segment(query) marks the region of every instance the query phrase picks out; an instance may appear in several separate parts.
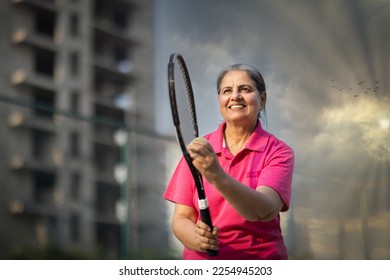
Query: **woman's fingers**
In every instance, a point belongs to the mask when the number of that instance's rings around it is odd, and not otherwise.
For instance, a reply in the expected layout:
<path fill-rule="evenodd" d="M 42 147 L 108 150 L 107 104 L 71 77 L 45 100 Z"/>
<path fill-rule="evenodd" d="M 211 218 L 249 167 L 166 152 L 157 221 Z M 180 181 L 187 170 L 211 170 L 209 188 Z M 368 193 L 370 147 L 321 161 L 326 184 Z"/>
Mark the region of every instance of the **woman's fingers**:
<path fill-rule="evenodd" d="M 203 156 L 205 156 L 211 152 L 212 152 L 212 148 L 211 146 L 206 139 L 202 137 L 197 137 L 199 138 L 195 138 L 187 147 L 187 149 L 191 152 L 199 154 Z"/>
<path fill-rule="evenodd" d="M 209 249 L 216 250 L 218 250 L 218 237 L 219 229 L 216 227 L 213 228 L 213 231 L 211 231 L 209 226 L 200 220 L 199 220 L 196 225 L 196 229 L 195 229 L 197 237 L 198 242 L 198 246 L 201 251 L 205 251 Z"/>
<path fill-rule="evenodd" d="M 187 148 L 192 159 L 196 167 L 203 169 L 207 169 L 211 165 L 214 160 L 215 154 L 213 148 L 205 138 L 196 138 L 189 144 Z"/>

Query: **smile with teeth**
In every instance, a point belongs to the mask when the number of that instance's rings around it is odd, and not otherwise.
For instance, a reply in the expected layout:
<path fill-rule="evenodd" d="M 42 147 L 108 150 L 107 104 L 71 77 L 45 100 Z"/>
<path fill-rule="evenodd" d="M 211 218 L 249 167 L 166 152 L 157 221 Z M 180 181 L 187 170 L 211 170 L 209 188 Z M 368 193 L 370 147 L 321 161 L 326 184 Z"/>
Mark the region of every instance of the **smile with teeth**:
<path fill-rule="evenodd" d="M 242 104 L 235 104 L 228 107 L 231 109 L 239 109 L 247 107 L 246 106 Z"/>

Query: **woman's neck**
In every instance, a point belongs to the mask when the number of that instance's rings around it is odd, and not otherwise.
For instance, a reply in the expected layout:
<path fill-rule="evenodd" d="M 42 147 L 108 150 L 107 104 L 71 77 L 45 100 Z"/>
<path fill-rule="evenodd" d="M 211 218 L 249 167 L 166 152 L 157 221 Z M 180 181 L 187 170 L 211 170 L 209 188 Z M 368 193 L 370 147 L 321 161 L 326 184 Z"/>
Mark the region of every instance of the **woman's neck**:
<path fill-rule="evenodd" d="M 235 126 L 227 123 L 224 133 L 224 137 L 226 146 L 233 155 L 235 155 L 243 149 L 249 140 L 257 124 L 246 127 L 242 126 Z"/>

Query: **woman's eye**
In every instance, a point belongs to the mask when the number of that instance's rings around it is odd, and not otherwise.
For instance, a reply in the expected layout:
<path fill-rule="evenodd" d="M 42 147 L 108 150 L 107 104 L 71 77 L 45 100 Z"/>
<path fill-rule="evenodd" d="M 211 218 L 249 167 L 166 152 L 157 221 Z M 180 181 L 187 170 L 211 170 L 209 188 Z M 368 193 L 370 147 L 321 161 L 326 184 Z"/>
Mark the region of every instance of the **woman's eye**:
<path fill-rule="evenodd" d="M 241 87 L 241 92 L 250 92 L 250 89 L 247 87 L 243 87 L 242 89 Z"/>
<path fill-rule="evenodd" d="M 233 91 L 230 89 L 226 89 L 222 92 L 225 94 L 229 94 Z"/>

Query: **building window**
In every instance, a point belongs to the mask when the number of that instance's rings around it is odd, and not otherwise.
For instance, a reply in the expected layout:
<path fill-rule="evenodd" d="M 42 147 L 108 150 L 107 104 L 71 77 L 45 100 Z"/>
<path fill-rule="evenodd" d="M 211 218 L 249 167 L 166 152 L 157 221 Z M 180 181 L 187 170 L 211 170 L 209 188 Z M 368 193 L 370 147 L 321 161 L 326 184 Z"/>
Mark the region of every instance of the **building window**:
<path fill-rule="evenodd" d="M 58 218 L 53 216 L 49 216 L 47 220 L 48 241 L 50 245 L 52 243 L 57 243 L 59 240 L 59 233 L 58 222 Z"/>
<path fill-rule="evenodd" d="M 74 77 L 78 77 L 80 71 L 79 70 L 79 56 L 77 52 L 73 52 L 70 56 L 70 68 L 71 76 Z"/>
<path fill-rule="evenodd" d="M 80 136 L 78 132 L 72 132 L 70 135 L 70 152 L 73 157 L 78 157 L 80 154 Z"/>
<path fill-rule="evenodd" d="M 70 194 L 71 199 L 76 201 L 80 199 L 80 192 L 81 180 L 81 176 L 79 172 L 74 172 L 71 176 Z"/>
<path fill-rule="evenodd" d="M 105 55 L 106 43 L 104 39 L 99 33 L 96 33 L 94 39 L 93 48 L 95 53 L 97 57 Z"/>
<path fill-rule="evenodd" d="M 36 106 L 34 110 L 35 115 L 40 117 L 47 118 L 52 118 L 53 116 L 54 105 L 55 99 L 55 92 L 47 90 L 41 89 L 35 89 L 33 92 L 33 96 L 34 102 Z"/>
<path fill-rule="evenodd" d="M 125 48 L 119 47 L 115 47 L 114 50 L 114 57 L 116 62 L 119 62 L 123 60 L 127 59 L 127 52 Z"/>
<path fill-rule="evenodd" d="M 42 74 L 48 76 L 53 77 L 54 73 L 55 57 L 55 53 L 51 51 L 43 49 L 36 49 L 34 53 L 34 69 L 38 74 Z"/>
<path fill-rule="evenodd" d="M 35 13 L 35 31 L 39 34 L 52 38 L 54 37 L 55 23 L 56 17 L 55 19 L 55 14 L 49 11 L 41 10 L 42 9 L 37 9 Z"/>
<path fill-rule="evenodd" d="M 113 253 L 114 254 L 119 254 L 120 246 L 119 241 L 120 243 L 120 227 L 117 225 L 110 224 L 104 223 L 97 223 L 95 229 L 96 233 L 96 237 L 98 245 L 103 248 L 103 249 Z"/>
<path fill-rule="evenodd" d="M 47 153 L 48 145 L 48 134 L 43 131 L 38 130 L 34 130 L 32 133 L 32 143 L 33 155 L 34 159 L 40 160 L 44 158 Z"/>
<path fill-rule="evenodd" d="M 45 172 L 34 172 L 33 176 L 34 202 L 49 205 L 54 203 L 54 194 L 55 176 L 53 173 Z"/>
<path fill-rule="evenodd" d="M 125 48 L 119 47 L 115 47 L 114 50 L 114 58 L 116 65 L 117 70 L 121 72 L 122 73 L 130 73 L 133 69 L 133 65 L 131 61 L 128 58 L 127 50 Z"/>
<path fill-rule="evenodd" d="M 79 16 L 76 14 L 72 14 L 70 18 L 70 33 L 72 37 L 78 37 L 80 32 L 80 25 Z"/>
<path fill-rule="evenodd" d="M 73 91 L 70 96 L 70 111 L 74 113 L 78 113 L 80 108 L 80 96 L 78 91 Z"/>
<path fill-rule="evenodd" d="M 122 29 L 122 30 L 126 29 L 127 25 L 127 13 L 123 11 L 121 11 L 117 10 L 113 12 L 113 22 L 117 28 Z"/>
<path fill-rule="evenodd" d="M 72 214 L 70 220 L 70 235 L 71 241 L 76 243 L 79 242 L 80 238 L 80 218 L 78 214 Z"/>
<path fill-rule="evenodd" d="M 120 189 L 117 187 L 112 185 L 100 183 L 97 184 L 96 195 L 96 210 L 98 214 L 112 215 L 113 217 L 115 214 L 115 206 L 117 202 L 120 198 Z"/>

